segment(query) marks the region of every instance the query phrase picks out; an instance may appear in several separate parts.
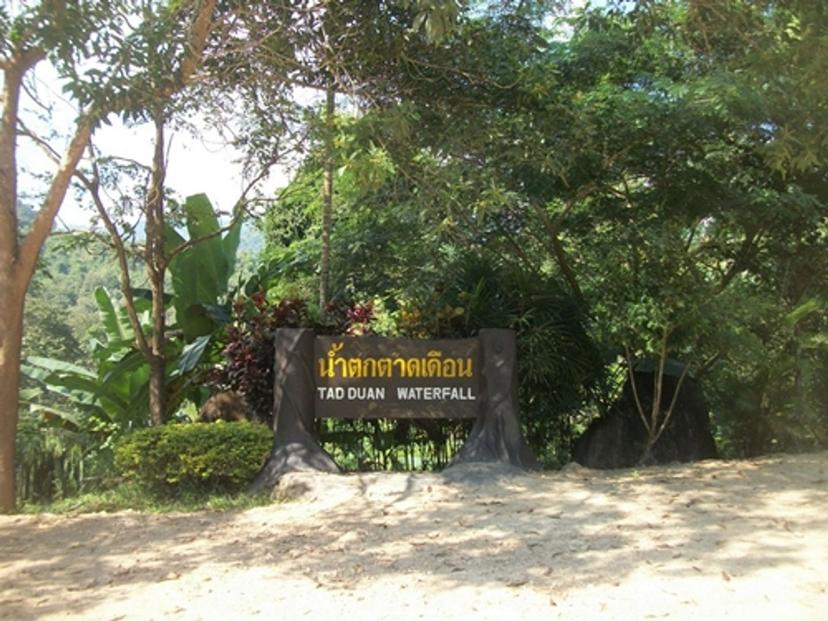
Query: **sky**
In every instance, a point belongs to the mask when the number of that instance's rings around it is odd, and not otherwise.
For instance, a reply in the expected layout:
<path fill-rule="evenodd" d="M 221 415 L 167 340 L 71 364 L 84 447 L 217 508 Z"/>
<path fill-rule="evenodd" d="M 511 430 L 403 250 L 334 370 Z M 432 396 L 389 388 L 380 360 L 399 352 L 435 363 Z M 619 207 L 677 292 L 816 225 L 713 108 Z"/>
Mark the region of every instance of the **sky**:
<path fill-rule="evenodd" d="M 219 211 L 230 212 L 244 187 L 241 159 L 243 155 L 230 145 L 201 118 L 189 119 L 199 133 L 197 137 L 186 131 L 167 130 L 167 139 L 170 140 L 166 185 L 182 198 L 195 193 L 206 193 Z M 34 84 L 39 98 L 48 101 L 52 108 L 47 121 L 36 119 L 37 108 L 30 97 L 23 97 L 21 108 L 23 121 L 42 136 L 57 133 L 49 142 L 62 153 L 77 115 L 76 109 L 60 90 L 60 84 L 49 63 L 43 62 L 35 69 Z M 128 128 L 117 117 L 111 116 L 112 125 L 104 125 L 95 131 L 92 142 L 103 154 L 130 158 L 146 165 L 151 164 L 154 132 L 150 123 Z M 21 172 L 19 186 L 21 194 L 34 194 L 44 187 L 38 176 L 52 174 L 57 166 L 28 139 L 20 137 L 18 163 Z M 59 213 L 56 227 L 63 229 L 87 228 L 92 213 L 91 201 L 78 202 L 74 192 L 69 191 Z M 260 184 L 259 191 L 264 194 L 273 193 L 288 182 L 288 171 L 276 168 L 268 179 Z M 37 201 L 33 201 L 33 207 L 38 208 Z"/>
<path fill-rule="evenodd" d="M 168 130 L 167 135 L 171 140 L 166 181 L 167 186 L 182 198 L 195 193 L 206 193 L 218 210 L 230 212 L 243 187 L 241 153 L 225 142 L 223 138 L 202 119 L 189 120 L 197 129 L 200 135 L 194 136 L 188 132 Z M 22 103 L 23 115 L 28 125 L 44 136 L 56 131 L 59 135 L 51 142 L 60 152 L 64 148 L 77 113 L 70 100 L 63 96 L 57 76 L 47 62 L 41 62 L 35 70 L 33 86 L 42 100 L 48 101 L 52 108 L 47 122 L 38 122 L 29 112 L 38 110 L 31 99 L 24 96 Z M 127 157 L 149 165 L 153 151 L 153 130 L 150 124 L 129 128 L 112 116 L 112 124 L 100 127 L 93 136 L 94 145 L 106 155 Z M 38 175 L 45 175 L 48 179 L 56 165 L 28 140 L 20 139 L 18 160 L 21 170 L 19 186 L 22 193 L 32 194 L 43 190 L 43 184 L 37 180 Z M 70 190 L 58 215 L 57 227 L 65 229 L 87 228 L 92 211 L 88 205 L 85 209 Z M 259 185 L 259 192 L 267 196 L 288 183 L 288 170 L 276 168 L 268 179 Z M 309 93 L 299 93 L 302 103 L 309 103 L 316 97 Z M 571 8 L 582 8 L 587 0 L 572 0 Z M 593 0 L 592 5 L 604 5 L 605 0 Z"/>

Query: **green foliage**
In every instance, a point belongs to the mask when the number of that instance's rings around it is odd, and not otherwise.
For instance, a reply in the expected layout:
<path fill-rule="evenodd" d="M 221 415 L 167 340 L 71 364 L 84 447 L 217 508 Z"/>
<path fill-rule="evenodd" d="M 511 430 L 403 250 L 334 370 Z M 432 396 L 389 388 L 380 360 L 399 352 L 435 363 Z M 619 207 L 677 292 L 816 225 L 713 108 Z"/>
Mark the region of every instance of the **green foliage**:
<path fill-rule="evenodd" d="M 134 348 L 134 334 L 123 309 L 117 309 L 109 293 L 103 288 L 94 292 L 99 308 L 104 340 L 95 342 L 93 348 L 96 369 L 92 370 L 51 358 L 28 357 L 22 368 L 25 375 L 39 386 L 60 399 L 61 408 L 49 408 L 51 412 L 77 427 L 100 434 L 104 438 L 135 427 L 147 425 L 148 381 L 148 369 L 142 356 Z M 38 408 L 43 410 L 41 400 L 36 400 Z"/>
<path fill-rule="evenodd" d="M 322 23 L 311 12 L 288 21 L 276 6 L 257 5 L 234 22 L 245 39 L 268 41 L 255 55 L 245 45 L 210 60 L 218 80 L 230 82 L 246 114 L 239 133 L 249 161 L 268 161 L 307 125 L 310 140 L 296 175 L 265 215 L 266 257 L 240 294 L 245 299 L 264 289 L 268 299 L 316 299 L 320 242 L 322 163 L 329 154 L 336 162 L 331 278 L 335 302 L 372 304 L 375 331 L 417 337 L 470 335 L 482 327 L 513 327 L 519 334 L 522 409 L 531 443 L 549 465 L 565 461 L 572 437 L 592 415 L 608 407 L 623 381 L 622 353 L 650 361 L 662 355 L 689 365 L 710 399 L 720 447 L 733 456 L 823 446 L 828 442 L 828 366 L 825 301 L 828 297 L 828 189 L 826 185 L 826 10 L 823 2 L 728 0 L 604 3 L 555 21 L 553 3 L 475 3 L 467 9 L 431 0 L 370 3 L 349 0 L 332 4 L 322 20 L 337 62 L 306 56 Z M 128 327 L 114 302 L 100 322 L 92 322 L 90 284 L 110 275 L 80 255 L 57 261 L 47 254 L 43 263 L 61 275 L 36 289 L 44 303 L 32 304 L 31 354 L 47 356 L 50 337 L 77 367 L 86 367 L 66 330 L 45 320 L 64 305 L 77 343 L 93 329 L 105 374 L 40 364 L 80 412 L 104 405 L 103 392 L 83 393 L 92 384 L 131 376 Z M 176 256 L 172 266 L 177 325 L 186 339 L 173 341 L 169 359 L 182 358 L 169 384 L 183 396 L 221 349 L 214 329 L 228 318 L 225 295 L 238 229 Z M 323 421 L 323 435 L 355 469 L 440 466 L 465 432 L 460 426 L 437 428 L 377 421 Z M 359 112 L 337 116 L 333 153 L 324 153 L 319 111 L 289 100 L 291 79 L 322 87 L 331 74 L 351 93 Z M 262 388 L 261 410 L 268 409 L 269 376 L 246 373 L 243 361 L 251 352 L 270 363 L 262 330 L 241 330 L 225 344 L 262 332 L 239 350 L 235 382 L 256 381 Z M 215 232 L 219 226 L 205 197 L 191 197 L 183 209 L 190 239 Z M 147 39 L 164 48 L 154 68 L 162 73 L 180 44 L 178 34 L 165 43 L 164 19 L 147 24 Z M 145 398 L 131 389 L 118 395 L 129 404 Z M 184 242 L 184 235 L 168 230 L 168 247 Z M 143 43 L 129 63 L 151 57 Z M 141 86 L 126 77 L 112 92 Z M 0 29 L 13 29 L 13 19 L 0 14 Z M 146 79 L 148 93 L 165 78 Z M 60 412 L 65 401 L 42 402 Z"/>
<path fill-rule="evenodd" d="M 176 311 L 176 320 L 187 341 L 211 334 L 223 323 L 229 322 L 229 313 L 225 305 L 230 278 L 234 272 L 236 255 L 240 240 L 242 223 L 239 219 L 222 235 L 222 229 L 214 208 L 206 195 L 199 194 L 188 197 L 181 208 L 189 237 L 188 241 L 171 226 L 167 225 L 165 236 L 167 254 L 189 241 L 201 240 L 176 255 L 172 260 L 169 267 L 174 291 L 173 304 Z"/>
<path fill-rule="evenodd" d="M 98 247 L 67 244 L 65 238 L 54 238 L 48 241 L 41 257 L 40 267 L 31 285 L 27 298 L 23 347 L 25 363 L 16 447 L 16 486 L 18 502 L 47 502 L 69 497 L 100 484 L 112 458 L 106 445 L 115 420 L 128 420 L 130 416 L 114 406 L 124 402 L 107 398 L 96 400 L 95 393 L 110 391 L 109 386 L 101 391 L 97 373 L 87 370 L 92 349 L 99 351 L 100 343 L 108 339 L 102 319 L 97 315 L 96 290 L 103 285 L 117 286 L 117 270 L 110 261 L 105 261 Z M 103 402 L 112 408 L 108 413 L 100 407 Z M 96 345 L 89 342 L 91 336 L 97 336 Z"/>
<path fill-rule="evenodd" d="M 135 346 L 135 332 L 119 299 L 100 286 L 87 293 L 99 313 L 88 355 L 81 351 L 63 319 L 68 314 L 68 324 L 77 316 L 85 323 L 90 322 L 86 300 L 78 295 L 89 288 L 77 281 L 100 270 L 95 261 L 96 254 L 87 254 L 88 247 L 63 245 L 64 255 L 52 250 L 43 263 L 54 275 L 64 275 L 54 287 L 45 273 L 35 281 L 33 305 L 27 316 L 25 379 L 28 390 L 22 394 L 23 404 L 30 406 L 19 438 L 18 476 L 23 500 L 51 498 L 45 490 L 53 489 L 57 495 L 80 489 L 84 481 L 82 470 L 89 472 L 106 463 L 112 439 L 131 430 L 149 424 L 148 409 L 149 371 L 147 362 Z M 187 398 L 197 403 L 206 396 L 200 380 L 208 370 L 204 362 L 216 355 L 218 346 L 211 337 L 230 313 L 218 303 L 224 303 L 239 237 L 239 223 L 222 238 L 218 233 L 218 223 L 205 196 L 192 197 L 184 207 L 190 234 L 199 238 L 215 233 L 215 237 L 186 249 L 173 260 L 173 283 L 179 287 L 169 301 L 181 309 L 177 325 L 192 341 L 176 338 L 167 341 L 167 417 L 176 413 Z M 136 311 L 145 335 L 152 332 L 150 292 L 136 289 L 134 293 Z M 52 308 L 60 304 L 70 309 L 57 311 L 50 317 L 42 317 L 41 307 Z M 173 244 L 185 241 L 174 231 L 170 231 Z M 117 281 L 116 273 L 106 272 L 114 285 Z"/>
<path fill-rule="evenodd" d="M 824 379 L 828 370 L 828 345 L 822 336 L 826 330 L 825 307 L 812 298 L 790 310 L 778 306 L 761 290 L 741 288 L 738 303 L 742 310 L 738 322 L 733 322 L 734 327 L 727 358 L 716 363 L 711 371 L 709 389 L 715 420 L 720 431 L 720 447 L 726 455 L 736 457 L 753 456 L 776 451 L 813 450 L 825 445 L 828 433 L 828 385 Z"/>
<path fill-rule="evenodd" d="M 171 424 L 136 431 L 121 440 L 115 450 L 115 466 L 127 479 L 135 481 L 162 495 L 170 495 L 187 492 L 220 491 L 238 491 L 248 485 L 261 468 L 272 447 L 272 432 L 265 426 L 252 423 L 216 423 Z"/>
<path fill-rule="evenodd" d="M 105 340 L 95 292 L 100 288 L 115 290 L 118 286 L 118 268 L 104 247 L 96 240 L 59 236 L 48 239 L 40 258 L 40 262 L 27 295 L 24 354 L 55 358 L 79 364 L 88 359 L 92 346 L 91 340 Z"/>
<path fill-rule="evenodd" d="M 20 416 L 16 441 L 17 464 L 16 469 L 16 492 L 18 501 L 46 502 L 66 498 L 76 494 L 88 484 L 90 476 L 94 476 L 95 443 L 92 436 L 69 426 L 52 422 L 42 417 L 40 412 L 24 412 Z"/>
<path fill-rule="evenodd" d="M 437 283 L 428 298 L 404 301 L 399 330 L 404 335 L 422 337 L 461 337 L 474 335 L 482 328 L 512 328 L 517 334 L 521 416 L 527 430 L 527 437 L 534 451 L 550 466 L 566 463 L 579 421 L 579 413 L 594 396 L 603 379 L 603 356 L 587 334 L 585 317 L 575 301 L 555 279 L 527 272 L 515 265 L 500 265 L 489 257 L 470 256 L 461 258 L 450 270 L 451 278 Z"/>
<path fill-rule="evenodd" d="M 93 297 L 98 309 L 98 338 L 91 342 L 92 357 L 96 367 L 94 371 L 50 357 L 29 356 L 23 370 L 29 379 L 50 393 L 34 399 L 40 407 L 57 397 L 55 413 L 76 423 L 79 413 L 83 418 L 82 426 L 97 433 L 107 430 L 110 435 L 147 425 L 149 371 L 147 362 L 135 346 L 135 334 L 124 306 L 104 287 L 96 287 Z M 216 345 L 211 336 L 230 318 L 226 300 L 242 223 L 236 223 L 222 238 L 217 218 L 209 201 L 203 194 L 189 197 L 183 208 L 185 221 L 192 240 L 211 236 L 177 254 L 170 267 L 174 289 L 170 300 L 177 311 L 176 327 L 182 331 L 184 339 L 168 339 L 167 360 L 168 415 L 174 414 L 186 398 L 200 399 L 196 385 L 203 370 L 200 366 L 215 353 Z M 136 289 L 134 293 L 136 311 L 145 334 L 152 331 L 150 292 Z M 166 236 L 171 249 L 187 241 L 169 226 Z M 34 335 L 30 329 L 29 343 Z"/>
<path fill-rule="evenodd" d="M 27 301 L 24 332 L 23 349 L 28 355 L 39 356 L 50 356 L 71 362 L 76 362 L 84 358 L 84 352 L 81 344 L 66 321 L 67 308 L 51 300 L 40 297 L 36 297 Z"/>
<path fill-rule="evenodd" d="M 25 375 L 41 392 L 28 395 L 26 401 L 35 409 L 63 419 L 66 423 L 95 434 L 106 444 L 115 436 L 135 428 L 145 427 L 149 422 L 148 413 L 149 369 L 146 360 L 134 345 L 134 332 L 126 317 L 126 308 L 116 306 L 112 296 L 104 289 L 99 289 L 94 293 L 98 304 L 104 340 L 94 342 L 92 355 L 96 366 L 93 370 L 52 358 L 29 356 L 22 368 Z M 208 335 L 186 345 L 179 340 L 168 342 L 168 359 L 174 362 L 167 367 L 168 414 L 176 412 L 184 400 L 191 397 L 195 384 L 203 371 L 199 366 L 205 357 L 210 341 Z M 136 305 L 145 331 L 150 331 L 149 299 L 136 298 Z"/>

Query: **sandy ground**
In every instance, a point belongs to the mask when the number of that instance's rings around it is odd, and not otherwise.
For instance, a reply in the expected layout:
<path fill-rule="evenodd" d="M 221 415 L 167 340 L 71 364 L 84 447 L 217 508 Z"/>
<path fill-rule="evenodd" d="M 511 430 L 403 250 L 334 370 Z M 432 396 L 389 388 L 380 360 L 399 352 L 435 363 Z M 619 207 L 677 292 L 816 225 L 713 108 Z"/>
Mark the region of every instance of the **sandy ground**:
<path fill-rule="evenodd" d="M 608 473 L 571 466 L 559 473 L 492 478 L 472 469 L 455 482 L 435 474 L 293 475 L 282 486 L 292 501 L 239 512 L 153 515 L 129 512 L 72 516 L 0 516 L 0 619 L 91 619 L 103 621 L 142 619 L 329 619 L 351 621 L 426 619 L 666 619 L 827 620 L 828 616 L 828 452 L 807 455 L 774 457 L 748 462 L 714 462 Z"/>

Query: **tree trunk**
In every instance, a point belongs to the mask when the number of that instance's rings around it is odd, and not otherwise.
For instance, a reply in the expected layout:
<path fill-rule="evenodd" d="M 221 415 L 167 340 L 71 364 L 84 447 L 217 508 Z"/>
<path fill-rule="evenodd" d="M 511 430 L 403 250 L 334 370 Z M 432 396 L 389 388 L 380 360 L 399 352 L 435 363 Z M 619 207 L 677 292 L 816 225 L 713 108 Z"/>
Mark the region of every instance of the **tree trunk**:
<path fill-rule="evenodd" d="M 166 414 L 166 358 L 165 351 L 166 311 L 164 299 L 165 288 L 166 260 L 164 244 L 164 198 L 165 162 L 164 151 L 165 145 L 164 130 L 165 118 L 162 110 L 157 110 L 154 115 L 156 135 L 150 187 L 147 199 L 147 215 L 145 260 L 152 297 L 152 307 L 153 329 L 151 341 L 151 354 L 148 361 L 150 370 L 149 385 L 149 400 L 150 418 L 153 425 L 159 425 L 164 422 Z"/>
<path fill-rule="evenodd" d="M 0 513 L 12 513 L 15 509 L 15 445 L 18 417 L 20 376 L 20 360 L 23 328 L 22 321 L 25 290 L 20 290 L 11 267 L 7 264 L 2 266 L 4 272 L 0 276 L 0 507 Z"/>
<path fill-rule="evenodd" d="M 18 394 L 20 378 L 20 352 L 22 341 L 22 328 L 20 324 L 22 313 L 22 301 L 16 293 L 14 270 L 18 249 L 16 190 L 16 128 L 20 81 L 23 73 L 6 70 L 4 74 L 4 92 L 2 121 L 0 125 L 0 458 L 0 513 L 9 513 L 15 510 L 15 444 L 18 416 Z"/>
<path fill-rule="evenodd" d="M 153 330 L 151 340 L 151 354 L 148 360 L 149 364 L 149 404 L 151 425 L 160 425 L 165 422 L 167 405 L 166 376 L 166 310 L 164 301 L 165 287 L 164 278 L 166 270 L 155 267 L 150 269 L 151 279 Z M 160 247 L 163 253 L 163 242 Z"/>
<path fill-rule="evenodd" d="M 149 362 L 149 403 L 151 424 L 154 426 L 163 424 L 165 419 L 166 403 L 166 383 L 165 379 L 166 371 L 166 360 L 162 355 L 160 357 L 153 355 Z"/>
<path fill-rule="evenodd" d="M 0 512 L 12 512 L 15 507 L 15 446 L 18 417 L 23 318 L 26 291 L 35 269 L 39 253 L 49 233 L 73 174 L 89 140 L 92 125 L 89 118 L 81 117 L 30 231 L 22 240 L 17 221 L 17 184 L 16 139 L 20 86 L 24 73 L 45 56 L 39 49 L 33 48 L 16 58 L 4 71 L 2 118 L 0 125 Z"/>
<path fill-rule="evenodd" d="M 319 299 L 320 308 L 323 313 L 328 305 L 330 265 L 330 243 L 332 223 L 333 195 L 333 170 L 334 166 L 333 149 L 333 121 L 335 110 L 335 91 L 332 81 L 329 81 L 326 91 L 325 130 L 325 159 L 324 163 L 322 196 L 323 200 L 322 229 L 322 245 L 320 263 L 320 276 Z"/>
<path fill-rule="evenodd" d="M 547 247 L 555 259 L 564 279 L 569 286 L 572 294 L 576 300 L 582 307 L 586 308 L 586 301 L 565 249 L 559 237 L 559 231 L 561 224 L 561 216 L 554 221 L 550 218 L 543 204 L 531 200 L 531 205 L 541 221 L 547 234 Z M 567 212 L 575 202 L 571 200 L 567 207 Z"/>
<path fill-rule="evenodd" d="M 651 434 L 649 432 L 641 455 L 638 461 L 638 466 L 645 466 L 654 465 L 655 462 L 653 456 L 653 448 L 656 442 L 656 438 Z"/>

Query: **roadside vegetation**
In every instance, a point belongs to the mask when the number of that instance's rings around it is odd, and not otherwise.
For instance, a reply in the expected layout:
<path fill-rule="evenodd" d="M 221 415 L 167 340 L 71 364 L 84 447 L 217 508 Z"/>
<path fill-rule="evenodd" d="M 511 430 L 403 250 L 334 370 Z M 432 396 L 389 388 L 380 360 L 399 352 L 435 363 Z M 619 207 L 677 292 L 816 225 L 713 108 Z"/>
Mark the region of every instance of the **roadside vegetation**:
<path fill-rule="evenodd" d="M 278 327 L 312 327 L 321 334 L 376 334 L 414 338 L 472 337 L 481 327 L 515 329 L 519 345 L 520 407 L 526 438 L 547 469 L 569 463 L 576 440 L 590 422 L 615 407 L 637 371 L 650 369 L 650 402 L 635 392 L 636 408 L 648 436 L 642 461 L 658 442 L 672 411 L 668 384 L 678 393 L 685 379 L 702 388 L 719 454 L 728 458 L 828 447 L 828 9 L 821 0 L 605 2 L 576 11 L 561 2 L 361 0 L 313 3 L 130 2 L 68 4 L 61 12 L 49 2 L 0 9 L 0 68 L 4 71 L 4 115 L 0 133 L 0 511 L 235 508 L 267 501 L 240 495 L 251 475 L 205 449 L 195 432 L 181 431 L 176 456 L 192 451 L 206 460 L 195 468 L 203 487 L 182 476 L 180 464 L 134 447 L 128 460 L 122 448 L 157 434 L 197 428 L 200 412 L 214 394 L 230 394 L 266 435 L 272 422 L 272 334 Z M 319 423 L 321 442 L 348 470 L 442 469 L 462 443 L 469 426 L 463 422 L 326 420 Z M 198 114 L 226 131 L 244 157 L 245 181 L 234 205 L 215 205 L 205 195 L 181 196 L 165 184 L 169 140 Z M 50 63 L 79 113 L 65 158 L 64 138 L 45 126 L 40 92 L 27 89 L 36 65 Z M 148 153 L 104 153 L 95 145 L 100 124 L 119 118 L 154 130 Z M 93 229 L 46 238 L 66 192 L 75 191 L 93 219 Z M 54 176 L 24 175 L 15 158 L 20 142 L 57 161 Z M 275 194 L 260 190 L 276 165 L 291 168 L 291 181 Z M 205 472 L 232 477 L 232 486 L 222 490 Z M 152 471 L 157 485 L 136 479 Z"/>

